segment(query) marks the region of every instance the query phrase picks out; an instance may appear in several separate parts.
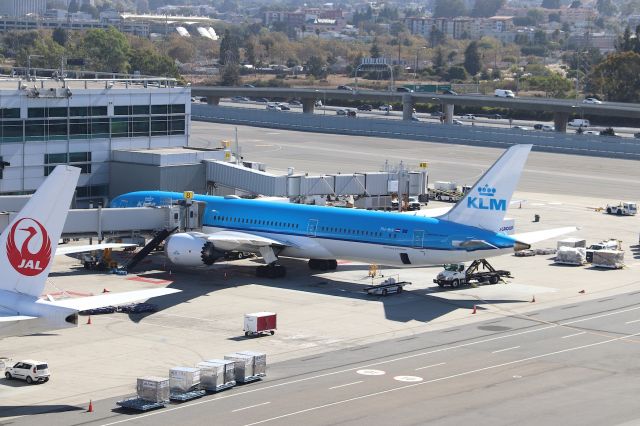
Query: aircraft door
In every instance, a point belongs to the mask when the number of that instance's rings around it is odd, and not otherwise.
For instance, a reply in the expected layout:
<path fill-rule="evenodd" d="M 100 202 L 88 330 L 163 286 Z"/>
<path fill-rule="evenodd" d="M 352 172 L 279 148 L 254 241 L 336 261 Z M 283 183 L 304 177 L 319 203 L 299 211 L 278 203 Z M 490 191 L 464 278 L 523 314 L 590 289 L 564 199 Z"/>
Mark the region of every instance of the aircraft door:
<path fill-rule="evenodd" d="M 309 219 L 307 232 L 308 236 L 315 237 L 317 232 L 318 223 L 318 219 Z"/>
<path fill-rule="evenodd" d="M 414 230 L 413 233 L 413 247 L 416 248 L 423 249 L 424 231 L 422 230 Z"/>

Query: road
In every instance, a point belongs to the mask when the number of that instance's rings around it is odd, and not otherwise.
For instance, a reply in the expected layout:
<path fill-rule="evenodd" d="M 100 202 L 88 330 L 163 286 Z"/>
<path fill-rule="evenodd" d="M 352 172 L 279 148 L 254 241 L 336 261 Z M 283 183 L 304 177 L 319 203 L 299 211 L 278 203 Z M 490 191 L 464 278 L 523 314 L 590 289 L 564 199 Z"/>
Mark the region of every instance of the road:
<path fill-rule="evenodd" d="M 299 132 L 200 122 L 193 121 L 191 127 L 190 145 L 198 147 L 218 147 L 222 140 L 234 140 L 236 127 L 243 157 L 248 160 L 264 162 L 275 173 L 286 172 L 288 167 L 294 167 L 297 172 L 308 172 L 312 174 L 345 173 L 382 170 L 386 160 L 393 166 L 404 160 L 412 169 L 417 167 L 419 161 L 427 161 L 431 181 L 455 181 L 459 184 L 473 184 L 504 150 L 489 148 L 380 138 Z M 575 195 L 615 201 L 622 199 L 640 200 L 640 182 L 637 171 L 638 161 L 538 152 L 532 152 L 529 157 L 518 190 L 522 192 Z"/>
<path fill-rule="evenodd" d="M 529 425 L 552 424 L 576 425 L 629 424 L 640 421 L 635 377 L 640 366 L 640 292 L 636 292 L 519 315 L 512 315 L 505 309 L 502 318 L 463 327 L 455 327 L 290 361 L 271 366 L 266 379 L 260 383 L 249 384 L 195 401 L 140 415 L 131 415 L 109 410 L 116 400 L 96 401 L 97 413 L 67 412 L 47 415 L 47 425 L 97 424 L 108 426 L 119 424 L 151 425 L 166 424 L 199 425 L 214 421 L 226 425 L 271 425 L 383 424 L 404 425 L 427 424 Z M 15 425 L 36 424 L 37 416 L 15 420 Z M 499 312 L 503 309 L 489 302 L 482 309 Z"/>
<path fill-rule="evenodd" d="M 453 117 L 457 119 L 464 125 L 475 125 L 493 127 L 509 128 L 515 126 L 521 126 L 526 129 L 522 131 L 535 131 L 533 127 L 536 124 L 545 124 L 553 126 L 553 122 L 522 120 L 514 120 L 510 123 L 508 119 L 494 119 L 478 116 L 473 119 L 464 118 L 464 115 L 456 115 Z M 377 110 L 370 111 L 357 111 L 358 117 L 366 119 L 383 119 L 402 120 L 402 111 L 392 111 L 388 112 Z M 240 102 L 229 100 L 222 100 L 219 105 L 228 107 L 258 109 L 265 109 L 266 104 L 252 101 Z M 347 107 L 333 106 L 315 107 L 314 114 L 321 115 L 336 115 L 336 111 Z M 624 127 L 619 127 L 615 127 L 616 134 L 622 137 L 633 138 L 635 133 L 640 132 L 640 128 Z M 421 121 L 428 123 L 437 123 L 440 121 L 438 117 L 433 117 L 428 113 L 417 113 L 413 115 Z M 302 106 L 290 105 L 291 110 L 282 113 L 302 113 Z M 587 130 L 598 131 L 605 129 L 605 126 L 591 126 Z M 573 133 L 578 129 L 568 126 L 567 133 Z"/>

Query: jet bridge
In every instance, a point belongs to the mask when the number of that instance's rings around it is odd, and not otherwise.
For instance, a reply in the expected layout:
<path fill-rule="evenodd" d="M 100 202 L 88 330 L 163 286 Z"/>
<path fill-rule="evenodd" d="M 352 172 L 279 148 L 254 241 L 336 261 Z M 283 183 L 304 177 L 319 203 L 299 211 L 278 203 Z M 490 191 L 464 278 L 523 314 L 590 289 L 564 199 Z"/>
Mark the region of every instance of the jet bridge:
<path fill-rule="evenodd" d="M 162 230 L 170 229 L 189 230 L 200 229 L 202 225 L 202 219 L 204 212 L 204 203 L 195 202 L 157 207 L 105 208 L 81 209 L 70 209 L 62 234 L 62 238 L 82 238 L 95 237 L 99 240 L 116 236 L 133 236 L 140 235 L 151 236 Z M 1 212 L 0 217 L 0 231 L 7 227 L 17 213 L 13 212 Z M 0 197 L 0 207 L 2 207 L 2 201 Z"/>

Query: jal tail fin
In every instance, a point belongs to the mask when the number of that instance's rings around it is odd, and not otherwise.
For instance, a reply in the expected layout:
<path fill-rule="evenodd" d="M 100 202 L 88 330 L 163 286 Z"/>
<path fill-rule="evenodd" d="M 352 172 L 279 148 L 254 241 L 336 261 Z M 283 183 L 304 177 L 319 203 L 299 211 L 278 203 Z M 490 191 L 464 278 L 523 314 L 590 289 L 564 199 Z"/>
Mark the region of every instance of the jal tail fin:
<path fill-rule="evenodd" d="M 0 236 L 0 290 L 4 290 L 39 297 L 42 293 L 67 216 L 80 173 L 80 168 L 61 165 L 56 167 Z"/>
<path fill-rule="evenodd" d="M 532 145 L 514 145 L 505 152 L 483 175 L 466 195 L 447 213 L 439 217 L 439 219 L 498 232 L 502 225 L 505 214 L 517 185 Z"/>

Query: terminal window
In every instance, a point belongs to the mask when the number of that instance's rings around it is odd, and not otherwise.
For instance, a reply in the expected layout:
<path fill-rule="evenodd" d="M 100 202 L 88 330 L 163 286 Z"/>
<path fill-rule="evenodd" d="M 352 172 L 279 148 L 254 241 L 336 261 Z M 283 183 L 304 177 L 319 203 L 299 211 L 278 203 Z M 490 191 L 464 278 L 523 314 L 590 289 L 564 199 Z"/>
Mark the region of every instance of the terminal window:
<path fill-rule="evenodd" d="M 69 153 L 64 153 L 44 154 L 44 161 L 45 165 L 44 170 L 44 176 L 49 176 L 56 166 L 62 164 L 67 164 L 81 168 L 81 174 L 91 174 L 91 152 L 71 152 Z"/>

